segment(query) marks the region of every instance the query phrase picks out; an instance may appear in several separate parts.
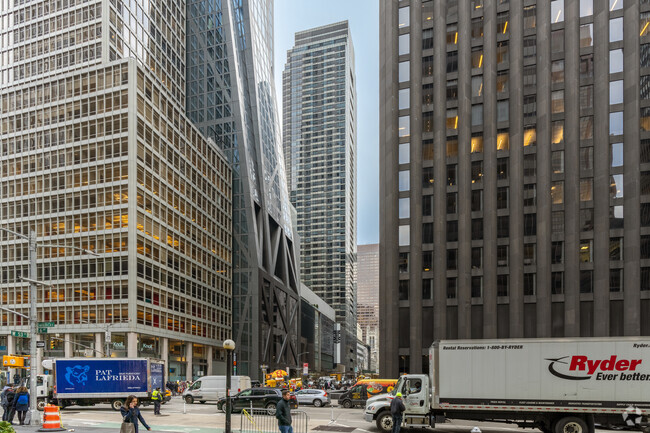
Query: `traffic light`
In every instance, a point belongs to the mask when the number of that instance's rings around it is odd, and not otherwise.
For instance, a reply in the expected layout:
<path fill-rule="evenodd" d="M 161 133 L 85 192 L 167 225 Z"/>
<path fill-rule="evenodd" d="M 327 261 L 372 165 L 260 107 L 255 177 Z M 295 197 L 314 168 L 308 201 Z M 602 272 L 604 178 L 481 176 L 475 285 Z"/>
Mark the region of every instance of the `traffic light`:
<path fill-rule="evenodd" d="M 51 350 L 55 349 L 56 343 L 56 342 L 53 338 L 51 339 L 50 340 L 50 350 Z"/>

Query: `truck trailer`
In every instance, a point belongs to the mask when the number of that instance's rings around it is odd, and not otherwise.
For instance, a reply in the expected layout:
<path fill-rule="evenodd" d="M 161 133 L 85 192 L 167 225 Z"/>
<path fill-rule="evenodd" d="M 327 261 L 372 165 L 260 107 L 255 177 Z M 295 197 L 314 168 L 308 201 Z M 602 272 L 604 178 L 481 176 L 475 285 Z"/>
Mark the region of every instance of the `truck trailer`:
<path fill-rule="evenodd" d="M 145 406 L 152 403 L 151 396 L 153 391 L 159 387 L 165 396 L 165 367 L 163 361 L 147 358 L 72 358 L 64 359 L 44 360 L 43 365 L 52 374 L 38 375 L 37 400 L 38 408 L 41 409 L 48 403 L 54 404 L 63 408 L 74 405 L 83 406 L 90 406 L 102 403 L 109 403 L 114 410 L 119 411 L 128 396 L 133 395 Z"/>
<path fill-rule="evenodd" d="M 367 401 L 364 414 L 365 421 L 375 422 L 380 430 L 388 433 L 393 428 L 389 404 L 398 392 L 402 392 L 405 408 L 403 427 L 427 427 L 451 419 L 513 423 L 521 427 L 539 428 L 545 433 L 594 433 L 594 424 L 646 426 L 650 407 L 650 338 L 634 337 L 616 338 L 546 339 L 472 340 L 441 341 L 434 343 L 429 350 L 429 374 L 408 374 L 401 376 L 392 392 L 371 398 Z"/>

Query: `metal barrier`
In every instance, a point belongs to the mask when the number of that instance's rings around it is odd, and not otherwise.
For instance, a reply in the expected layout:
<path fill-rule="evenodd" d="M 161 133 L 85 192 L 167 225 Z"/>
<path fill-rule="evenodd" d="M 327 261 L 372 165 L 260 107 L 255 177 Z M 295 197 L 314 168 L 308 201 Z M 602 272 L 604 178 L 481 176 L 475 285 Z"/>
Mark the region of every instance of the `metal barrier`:
<path fill-rule="evenodd" d="M 240 433 L 279 433 L 278 421 L 275 415 L 275 409 L 257 409 L 250 408 L 242 410 L 240 422 Z M 308 433 L 309 416 L 306 412 L 297 410 L 291 410 L 292 420 L 292 425 L 294 433 Z"/>

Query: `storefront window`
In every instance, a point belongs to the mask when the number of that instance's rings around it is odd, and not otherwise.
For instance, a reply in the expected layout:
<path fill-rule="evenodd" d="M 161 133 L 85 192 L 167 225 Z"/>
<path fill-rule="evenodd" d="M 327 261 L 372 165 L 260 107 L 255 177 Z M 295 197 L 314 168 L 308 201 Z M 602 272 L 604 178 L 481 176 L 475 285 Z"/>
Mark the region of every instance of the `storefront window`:
<path fill-rule="evenodd" d="M 139 336 L 138 341 L 138 356 L 161 358 L 160 349 L 160 342 L 158 337 L 144 336 Z"/>

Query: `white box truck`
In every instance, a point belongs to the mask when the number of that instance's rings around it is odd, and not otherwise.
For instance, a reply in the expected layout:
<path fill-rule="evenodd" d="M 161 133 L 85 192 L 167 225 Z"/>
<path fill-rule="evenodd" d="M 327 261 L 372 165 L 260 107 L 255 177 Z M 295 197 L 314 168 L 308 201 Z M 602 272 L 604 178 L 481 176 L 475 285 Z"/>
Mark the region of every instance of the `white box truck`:
<path fill-rule="evenodd" d="M 429 374 L 408 374 L 401 376 L 392 393 L 373 397 L 367 401 L 364 416 L 367 422 L 375 422 L 380 430 L 388 433 L 393 428 L 389 405 L 398 391 L 402 393 L 406 411 L 404 415 L 404 427 L 428 427 L 447 419 L 457 419 L 514 423 L 522 427 L 540 428 L 544 433 L 583 433 L 594 432 L 594 422 L 613 425 L 645 424 L 650 410 L 650 338 L 618 338 L 473 340 L 442 341 L 433 344 L 429 352 Z"/>

